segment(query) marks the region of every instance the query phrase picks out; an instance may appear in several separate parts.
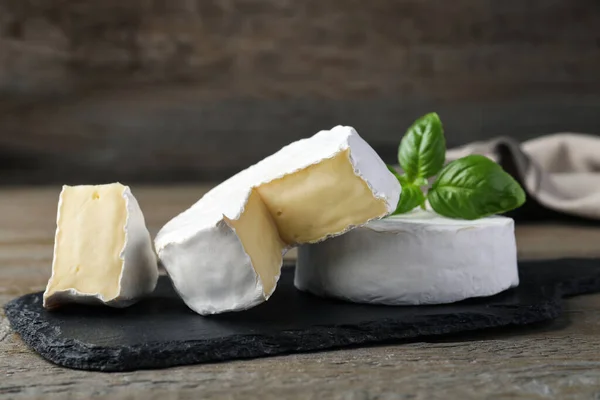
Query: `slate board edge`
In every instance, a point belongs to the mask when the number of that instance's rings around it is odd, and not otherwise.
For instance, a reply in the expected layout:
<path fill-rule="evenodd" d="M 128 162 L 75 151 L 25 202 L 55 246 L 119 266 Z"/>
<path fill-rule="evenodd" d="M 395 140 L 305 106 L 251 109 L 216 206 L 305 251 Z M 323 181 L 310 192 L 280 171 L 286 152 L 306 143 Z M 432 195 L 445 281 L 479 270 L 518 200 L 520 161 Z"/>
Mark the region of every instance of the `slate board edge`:
<path fill-rule="evenodd" d="M 560 302 L 564 298 L 587 294 L 596 293 L 600 291 L 600 275 L 593 276 L 587 276 L 579 278 L 573 278 L 558 283 L 558 296 Z"/>
<path fill-rule="evenodd" d="M 417 329 L 406 329 L 402 322 L 385 320 L 349 326 L 322 326 L 309 332 L 301 331 L 283 331 L 273 335 L 241 335 L 231 336 L 222 340 L 174 342 L 158 345 L 152 343 L 141 345 L 110 347 L 90 346 L 74 339 L 57 339 L 56 327 L 49 327 L 47 323 L 41 323 L 31 330 L 32 318 L 23 318 L 23 307 L 18 303 L 30 300 L 42 293 L 37 293 L 24 296 L 9 302 L 5 307 L 6 314 L 14 330 L 21 335 L 26 344 L 50 362 L 67 368 L 108 372 L 121 372 L 146 369 L 166 368 L 186 365 L 237 359 L 257 358 L 294 353 L 313 352 L 335 349 L 351 346 L 390 343 L 421 337 L 429 337 L 477 330 L 490 327 L 489 319 L 482 318 L 475 320 L 467 317 L 468 313 L 449 315 L 443 315 L 442 319 L 446 322 L 446 328 L 441 328 L 432 316 L 428 317 L 429 325 L 434 325 L 433 329 L 424 324 Z M 535 309 L 525 310 L 519 314 L 504 318 L 494 317 L 494 327 L 499 327 L 524 325 L 553 319 L 560 315 L 562 308 L 560 296 L 546 302 L 536 305 Z M 159 353 L 170 359 L 178 359 L 171 363 L 157 362 Z M 308 337 L 316 345 L 304 348 L 297 344 L 306 342 Z M 249 349 L 244 353 L 239 350 L 242 345 L 250 345 Z M 288 341 L 282 345 L 282 337 L 287 337 Z M 79 357 L 69 357 L 70 351 Z M 335 335 L 330 334 L 335 329 Z M 269 345 L 278 342 L 276 346 Z"/>

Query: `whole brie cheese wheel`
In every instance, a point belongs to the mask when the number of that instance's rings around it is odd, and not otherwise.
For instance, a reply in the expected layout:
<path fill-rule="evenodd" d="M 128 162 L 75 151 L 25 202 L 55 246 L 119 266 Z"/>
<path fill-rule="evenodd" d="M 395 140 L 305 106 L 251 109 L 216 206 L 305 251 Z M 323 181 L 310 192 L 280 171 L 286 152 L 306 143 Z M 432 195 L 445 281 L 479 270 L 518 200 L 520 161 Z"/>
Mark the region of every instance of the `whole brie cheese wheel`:
<path fill-rule="evenodd" d="M 342 236 L 317 244 L 300 246 L 295 274 L 295 285 L 298 289 L 322 296 L 327 296 L 354 302 L 394 305 L 410 305 L 450 303 L 473 297 L 494 295 L 519 284 L 513 219 L 497 216 L 470 221 L 446 218 L 431 211 L 415 210 L 409 213 L 374 221 Z"/>
<path fill-rule="evenodd" d="M 400 184 L 376 153 L 352 128 L 339 126 L 329 131 L 322 131 L 310 138 L 295 142 L 229 179 L 209 192 L 190 208 L 166 224 L 155 237 L 155 246 L 159 257 L 180 296 L 191 309 L 202 315 L 247 309 L 267 300 L 274 291 L 280 275 L 283 254 L 292 247 L 302 243 L 314 243 L 343 233 L 370 220 L 386 216 L 396 208 L 401 189 Z"/>
<path fill-rule="evenodd" d="M 101 304 L 116 307 L 125 307 L 134 303 L 142 297 L 154 291 L 158 278 L 158 266 L 150 235 L 146 227 L 144 217 L 136 200 L 127 186 L 116 183 L 104 185 L 63 186 L 59 199 L 52 270 L 52 274 L 43 297 L 43 305 L 47 308 L 55 308 L 66 303 Z"/>

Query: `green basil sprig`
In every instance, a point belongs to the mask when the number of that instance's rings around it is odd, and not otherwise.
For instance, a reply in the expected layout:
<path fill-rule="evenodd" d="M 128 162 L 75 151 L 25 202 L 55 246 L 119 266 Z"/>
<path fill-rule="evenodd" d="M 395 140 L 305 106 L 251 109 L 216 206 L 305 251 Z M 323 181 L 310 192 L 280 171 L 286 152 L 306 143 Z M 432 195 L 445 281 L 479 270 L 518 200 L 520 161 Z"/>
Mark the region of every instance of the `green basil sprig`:
<path fill-rule="evenodd" d="M 525 202 L 525 193 L 517 181 L 502 169 L 500 165 L 481 155 L 470 155 L 454 161 L 444 167 L 446 144 L 440 119 L 436 113 L 430 113 L 420 118 L 408 129 L 399 146 L 398 159 L 405 174 L 401 175 L 391 167 L 389 167 L 402 186 L 402 193 L 397 207 L 393 215 L 405 213 L 419 206 L 424 208 L 426 199 L 438 214 L 452 218 L 459 218 L 471 220 L 506 212 L 519 207 Z M 427 178 L 437 177 L 427 195 L 422 194 L 421 186 L 427 185 Z"/>

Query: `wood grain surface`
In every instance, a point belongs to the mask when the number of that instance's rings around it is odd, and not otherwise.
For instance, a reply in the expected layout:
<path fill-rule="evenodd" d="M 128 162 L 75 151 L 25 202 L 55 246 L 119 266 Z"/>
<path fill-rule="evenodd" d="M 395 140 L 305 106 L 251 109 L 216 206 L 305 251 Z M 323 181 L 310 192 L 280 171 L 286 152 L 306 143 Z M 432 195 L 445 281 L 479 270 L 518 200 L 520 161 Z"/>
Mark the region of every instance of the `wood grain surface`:
<path fill-rule="evenodd" d="M 287 398 L 310 399 L 509 399 L 516 398 L 539 399 L 600 399 L 600 294 L 568 299 L 565 314 L 553 322 L 526 328 L 497 330 L 402 344 L 176 368 L 165 370 L 107 374 L 68 370 L 46 362 L 25 346 L 18 336 L 12 332 L 4 315 L 0 312 L 0 398 L 13 399 L 39 398 L 50 399 L 87 398 L 130 399 L 198 398 L 207 399 L 280 399 Z M 19 295 L 43 289 L 50 273 L 58 187 L 3 189 L 0 193 L 0 305 Z M 519 255 L 522 259 L 569 256 L 600 257 L 600 228 L 546 224 L 517 227 Z M 133 191 L 138 199 L 153 234 L 170 218 L 191 204 L 207 190 L 208 185 L 188 186 L 134 187 Z"/>
<path fill-rule="evenodd" d="M 449 146 L 502 135 L 523 139 L 564 130 L 600 134 L 600 3 L 596 0 L 540 0 L 518 1 L 484 0 L 305 0 L 78 0 L 0 0 L 0 183 L 12 184 L 122 179 L 151 182 L 220 180 L 290 142 L 338 124 L 354 125 L 388 162 L 393 160 L 400 136 L 414 118 L 428 111 L 438 111 L 445 122 Z"/>

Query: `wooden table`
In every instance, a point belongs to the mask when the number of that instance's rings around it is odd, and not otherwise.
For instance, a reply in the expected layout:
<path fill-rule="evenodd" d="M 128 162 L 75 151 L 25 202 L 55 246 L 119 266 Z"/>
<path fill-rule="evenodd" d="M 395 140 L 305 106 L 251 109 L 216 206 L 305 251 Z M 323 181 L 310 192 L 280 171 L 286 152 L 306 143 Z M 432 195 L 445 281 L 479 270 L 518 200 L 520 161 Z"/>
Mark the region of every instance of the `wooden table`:
<path fill-rule="evenodd" d="M 600 399 L 600 294 L 568 299 L 565 314 L 556 321 L 527 328 L 505 329 L 396 345 L 286 356 L 216 364 L 180 367 L 164 370 L 109 374 L 68 370 L 46 362 L 25 346 L 18 336 L 12 332 L 4 315 L 0 311 L 0 398 L 43 398 L 92 397 L 146 399 L 160 399 L 177 397 L 242 399 L 325 398 L 354 399 L 468 399 L 525 397 L 534 399 L 555 398 L 581 398 Z M 0 189 L 0 305 L 19 295 L 43 289 L 50 274 L 57 197 L 60 188 Z M 518 227 L 519 254 L 522 259 L 568 256 L 600 257 L 600 228 L 549 225 Z M 148 225 L 153 234 L 170 218 L 192 203 L 205 192 L 207 186 L 177 187 L 137 187 L 133 188 L 145 214 Z"/>

